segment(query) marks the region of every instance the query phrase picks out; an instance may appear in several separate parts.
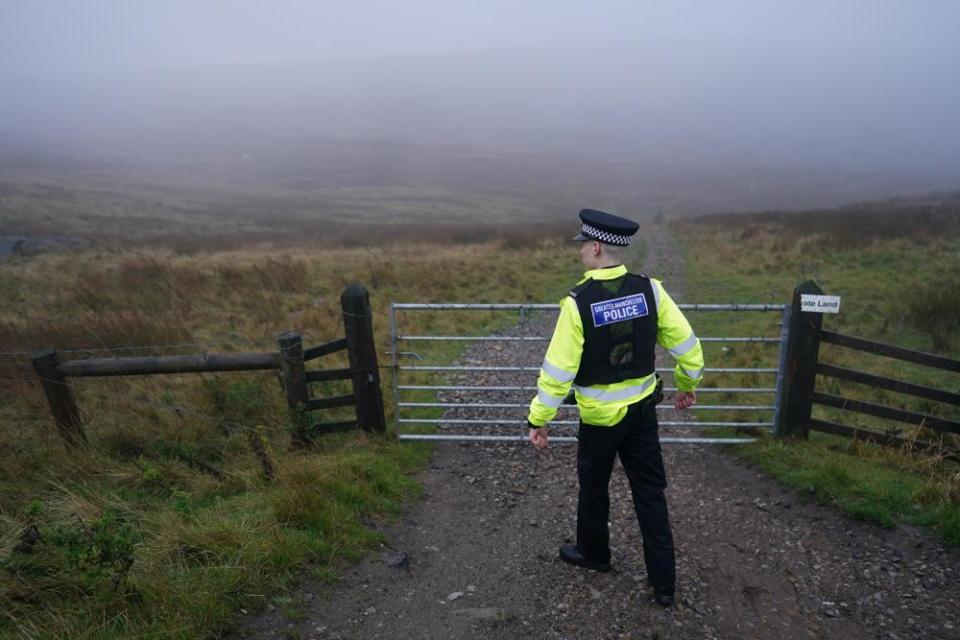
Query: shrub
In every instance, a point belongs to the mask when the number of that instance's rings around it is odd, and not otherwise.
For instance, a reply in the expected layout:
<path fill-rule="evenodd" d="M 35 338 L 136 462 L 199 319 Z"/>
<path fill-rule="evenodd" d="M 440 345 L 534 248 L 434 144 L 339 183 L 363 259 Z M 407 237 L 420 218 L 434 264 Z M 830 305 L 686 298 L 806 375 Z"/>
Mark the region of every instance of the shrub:
<path fill-rule="evenodd" d="M 960 273 L 954 272 L 951 279 L 927 284 L 909 290 L 908 309 L 911 322 L 919 329 L 930 335 L 933 341 L 933 349 L 940 351 L 949 351 L 960 343 Z"/>
<path fill-rule="evenodd" d="M 70 566 L 84 574 L 88 580 L 95 581 L 105 577 L 111 579 L 115 585 L 124 579 L 134 563 L 134 551 L 141 538 L 139 532 L 117 510 L 107 509 L 94 522 L 87 524 L 78 517 L 73 524 L 57 526 L 49 537 L 52 543 L 63 551 L 65 560 Z"/>

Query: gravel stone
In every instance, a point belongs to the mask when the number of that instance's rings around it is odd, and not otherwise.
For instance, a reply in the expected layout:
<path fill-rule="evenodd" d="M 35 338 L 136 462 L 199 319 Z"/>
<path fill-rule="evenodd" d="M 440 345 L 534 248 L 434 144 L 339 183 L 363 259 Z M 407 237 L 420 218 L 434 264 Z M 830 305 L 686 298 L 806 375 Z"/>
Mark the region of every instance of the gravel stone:
<path fill-rule="evenodd" d="M 405 569 L 409 568 L 409 558 L 407 554 L 403 552 L 385 552 L 381 554 L 381 558 L 386 566 L 398 569 Z"/>

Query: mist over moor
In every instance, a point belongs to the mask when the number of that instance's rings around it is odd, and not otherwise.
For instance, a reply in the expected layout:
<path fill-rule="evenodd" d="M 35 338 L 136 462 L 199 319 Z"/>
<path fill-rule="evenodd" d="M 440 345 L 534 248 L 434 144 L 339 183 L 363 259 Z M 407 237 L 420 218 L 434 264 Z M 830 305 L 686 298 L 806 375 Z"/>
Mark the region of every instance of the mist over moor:
<path fill-rule="evenodd" d="M 960 10 L 949 2 L 824 2 L 546 3 L 343 3 L 169 2 L 155 5 L 94 0 L 76 3 L 10 2 L 0 7 L 0 177 L 56 173 L 140 177 L 148 182 L 292 189 L 394 185 L 472 189 L 547 191 L 555 194 L 614 193 L 631 207 L 688 212 L 774 207 L 799 208 L 912 192 L 955 189 L 960 182 L 960 132 L 955 115 L 960 89 L 960 41 L 953 32 Z"/>

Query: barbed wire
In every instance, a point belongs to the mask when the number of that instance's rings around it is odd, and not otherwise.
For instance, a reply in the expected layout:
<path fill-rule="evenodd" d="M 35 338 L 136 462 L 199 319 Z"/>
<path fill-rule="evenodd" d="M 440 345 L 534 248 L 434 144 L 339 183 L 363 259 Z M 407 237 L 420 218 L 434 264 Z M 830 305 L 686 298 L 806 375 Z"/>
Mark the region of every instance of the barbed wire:
<path fill-rule="evenodd" d="M 94 353 L 107 352 L 157 350 L 193 347 L 196 348 L 208 348 L 213 345 L 208 345 L 196 343 L 180 343 L 178 344 L 152 345 L 139 345 L 108 347 L 73 348 L 67 349 L 55 349 L 59 353 Z M 30 356 L 36 351 L 10 351 L 8 352 L 0 352 L 0 356 Z"/>
<path fill-rule="evenodd" d="M 190 348 L 202 350 L 206 352 L 225 349 L 224 344 L 199 343 L 198 342 L 183 343 L 148 345 L 127 345 L 86 347 L 62 349 L 55 349 L 57 353 L 118 353 L 144 351 L 181 349 Z M 237 343 L 245 345 L 268 348 L 272 351 L 278 350 L 276 342 L 265 338 L 261 339 L 237 338 L 229 338 L 229 343 Z M 36 351 L 0 351 L 0 358 L 20 358 L 32 356 Z M 305 340 L 330 341 L 327 337 L 300 330 L 301 335 Z"/>

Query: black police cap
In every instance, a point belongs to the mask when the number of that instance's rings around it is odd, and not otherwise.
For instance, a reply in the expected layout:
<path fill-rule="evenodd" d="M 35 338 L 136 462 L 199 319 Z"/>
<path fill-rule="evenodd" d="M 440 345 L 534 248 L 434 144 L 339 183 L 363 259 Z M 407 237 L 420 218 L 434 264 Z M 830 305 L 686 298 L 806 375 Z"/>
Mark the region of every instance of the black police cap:
<path fill-rule="evenodd" d="M 581 221 L 581 232 L 573 239 L 582 241 L 595 240 L 607 244 L 619 246 L 628 246 L 633 235 L 637 232 L 639 225 L 635 222 L 610 213 L 591 209 L 582 209 L 579 214 Z"/>

